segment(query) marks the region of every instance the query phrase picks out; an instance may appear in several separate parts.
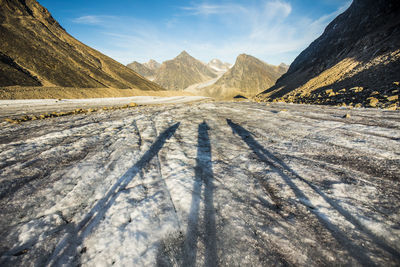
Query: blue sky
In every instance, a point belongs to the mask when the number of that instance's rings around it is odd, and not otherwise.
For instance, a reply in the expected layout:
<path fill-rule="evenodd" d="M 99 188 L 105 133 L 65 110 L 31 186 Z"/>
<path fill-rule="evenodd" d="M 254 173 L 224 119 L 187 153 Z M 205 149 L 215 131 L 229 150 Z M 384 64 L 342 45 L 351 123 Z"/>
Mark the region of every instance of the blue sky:
<path fill-rule="evenodd" d="M 120 0 L 116 1 L 104 0 L 39 0 L 71 35 L 88 45 L 124 64 L 134 61 L 145 62 L 150 59 L 154 59 L 160 62 L 173 58 L 183 50 L 195 57 L 205 62 L 217 58 L 233 64 L 238 54 L 245 53 L 255 56 L 271 64 L 278 64 L 282 62 L 290 64 L 298 54 L 322 33 L 324 29 L 337 15 L 341 13 L 351 4 L 351 0 L 243 0 L 197 1 L 171 0 L 167 1 L 155 0 Z"/>

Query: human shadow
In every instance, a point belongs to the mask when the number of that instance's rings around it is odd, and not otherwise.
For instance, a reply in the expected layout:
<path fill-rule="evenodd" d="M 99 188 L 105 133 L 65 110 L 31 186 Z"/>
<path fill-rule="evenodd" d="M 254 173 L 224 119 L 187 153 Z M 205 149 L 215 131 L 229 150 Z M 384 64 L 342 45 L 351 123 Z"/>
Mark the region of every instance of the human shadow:
<path fill-rule="evenodd" d="M 185 241 L 184 242 L 183 266 L 195 266 L 196 264 L 198 239 L 202 236 L 205 249 L 205 266 L 217 266 L 217 251 L 216 232 L 215 211 L 213 202 L 214 194 L 212 163 L 211 146 L 208 131 L 210 129 L 206 122 L 204 122 L 198 126 L 198 145 L 195 172 L 195 180 L 193 186 L 191 204 Z M 204 216 L 203 220 L 204 229 L 200 229 L 200 213 L 201 191 L 204 186 L 203 196 L 204 202 Z"/>
<path fill-rule="evenodd" d="M 70 258 L 75 256 L 77 248 L 81 245 L 85 237 L 98 225 L 105 215 L 106 213 L 113 204 L 121 191 L 125 189 L 135 176 L 140 173 L 147 163 L 151 161 L 153 157 L 157 155 L 167 140 L 172 137 L 181 123 L 176 123 L 160 134 L 157 139 L 135 165 L 132 166 L 123 176 L 118 179 L 103 198 L 98 201 L 79 223 L 74 224 L 70 223 L 67 227 L 67 234 L 58 244 L 46 265 L 47 266 L 56 266 L 69 263 Z M 84 253 L 84 248 L 81 249 L 81 253 Z"/>
<path fill-rule="evenodd" d="M 239 125 L 227 118 L 227 124 L 231 127 L 233 132 L 240 136 L 245 143 L 250 147 L 260 160 L 272 167 L 283 179 L 288 186 L 292 189 L 298 199 L 302 200 L 306 203 L 310 203 L 309 199 L 297 185 L 291 179 L 298 179 L 307 184 L 313 191 L 319 195 L 334 209 L 356 228 L 368 236 L 371 240 L 375 244 L 398 259 L 400 258 L 400 253 L 382 240 L 363 225 L 352 215 L 339 204 L 326 195 L 314 185 L 302 177 L 293 170 L 280 159 L 275 156 L 256 141 L 253 137 L 251 133 Z M 308 209 L 312 212 L 318 220 L 332 235 L 343 247 L 349 251 L 350 255 L 362 265 L 371 266 L 375 265 L 364 248 L 352 242 L 346 234 L 337 226 L 332 223 L 324 216 L 314 209 L 308 207 L 306 204 L 302 203 Z"/>

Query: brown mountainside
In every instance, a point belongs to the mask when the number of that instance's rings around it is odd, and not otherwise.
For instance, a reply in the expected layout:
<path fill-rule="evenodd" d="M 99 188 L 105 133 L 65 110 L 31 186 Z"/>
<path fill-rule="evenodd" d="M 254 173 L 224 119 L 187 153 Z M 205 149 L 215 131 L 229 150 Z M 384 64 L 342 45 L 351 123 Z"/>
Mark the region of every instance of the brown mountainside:
<path fill-rule="evenodd" d="M 372 106 L 389 107 L 394 110 L 398 104 L 400 73 L 400 0 L 354 0 L 350 7 L 329 24 L 322 35 L 297 57 L 285 75 L 277 81 L 276 85 L 261 93 L 258 98 L 262 100 L 283 100 L 288 102 L 339 105 Z"/>
<path fill-rule="evenodd" d="M 270 65 L 252 56 L 244 54 L 238 56 L 234 66 L 225 73 L 215 84 L 204 89 L 206 95 L 219 98 L 230 98 L 238 94 L 248 97 L 254 96 L 261 91 L 274 85 L 277 79 L 288 70 L 284 65 L 278 66 Z"/>
<path fill-rule="evenodd" d="M 145 90 L 161 90 L 161 87 L 143 78 L 130 69 L 108 57 L 76 40 L 65 31 L 44 7 L 35 0 L 0 0 L 0 86 L 53 86 L 94 88 L 99 87 L 134 88 Z"/>
<path fill-rule="evenodd" d="M 191 85 L 197 83 L 203 82 L 217 77 L 214 71 L 205 64 L 189 55 L 187 52 L 184 51 L 174 59 L 163 62 L 157 73 L 156 77 L 154 81 L 164 88 L 171 90 L 182 90 Z"/>

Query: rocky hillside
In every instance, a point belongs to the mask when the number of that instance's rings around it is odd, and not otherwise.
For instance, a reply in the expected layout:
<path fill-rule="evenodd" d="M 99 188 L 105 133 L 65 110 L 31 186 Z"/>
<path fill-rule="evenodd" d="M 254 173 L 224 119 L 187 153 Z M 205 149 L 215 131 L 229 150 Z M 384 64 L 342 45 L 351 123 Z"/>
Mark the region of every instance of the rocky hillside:
<path fill-rule="evenodd" d="M 157 73 L 156 77 L 154 81 L 164 88 L 171 90 L 182 90 L 193 84 L 200 83 L 217 77 L 217 74 L 213 70 L 203 63 L 189 55 L 186 51 L 184 51 L 174 59 L 163 62 Z"/>
<path fill-rule="evenodd" d="M 281 101 L 301 103 L 379 107 L 394 109 L 399 106 L 400 58 L 400 1 L 394 0 L 354 0 L 350 7 L 327 26 L 323 34 L 296 58 L 285 75 L 277 81 L 276 85 L 263 92 L 257 97 L 263 101 Z"/>
<path fill-rule="evenodd" d="M 218 59 L 212 59 L 207 65 L 214 70 L 218 72 L 226 72 L 231 66 L 231 64 L 229 63 L 224 63 L 220 60 Z"/>
<path fill-rule="evenodd" d="M 94 88 L 99 87 L 132 88 L 144 90 L 161 90 L 161 87 L 143 78 L 130 69 L 80 42 L 68 34 L 51 15 L 48 11 L 35 0 L 0 0 L 0 86 L 53 86 Z"/>
<path fill-rule="evenodd" d="M 288 70 L 284 65 L 276 66 L 268 64 L 252 56 L 244 54 L 238 56 L 234 66 L 225 73 L 214 85 L 204 88 L 204 95 L 219 98 L 231 98 L 239 94 L 248 97 L 254 96 L 261 91 L 274 85 L 278 78 Z"/>

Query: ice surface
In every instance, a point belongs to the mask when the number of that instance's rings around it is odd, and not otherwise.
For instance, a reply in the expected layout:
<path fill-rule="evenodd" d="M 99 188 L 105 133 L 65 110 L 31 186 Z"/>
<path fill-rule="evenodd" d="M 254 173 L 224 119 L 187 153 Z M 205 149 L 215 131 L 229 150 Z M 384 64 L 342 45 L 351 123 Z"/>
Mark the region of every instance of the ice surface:
<path fill-rule="evenodd" d="M 273 104 L 269 106 L 253 103 L 197 103 L 162 106 L 142 106 L 138 108 L 55 118 L 14 125 L 3 123 L 0 129 L 0 199 L 1 266 L 73 265 L 94 266 L 151 266 L 160 265 L 191 266 L 217 265 L 238 266 L 302 265 L 307 266 L 334 265 L 400 265 L 400 198 L 398 182 L 400 175 L 400 113 L 377 110 L 349 110 L 314 106 Z M 351 119 L 342 118 L 350 111 Z"/>

